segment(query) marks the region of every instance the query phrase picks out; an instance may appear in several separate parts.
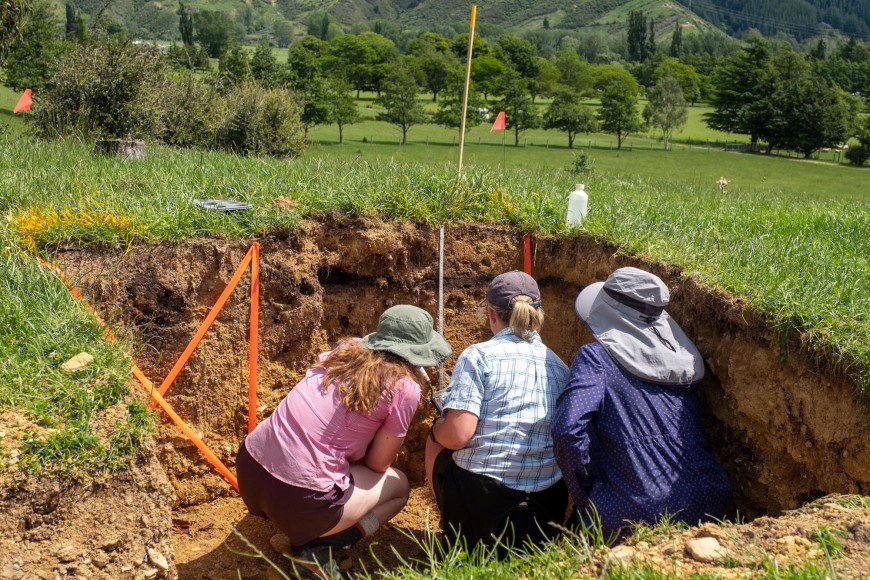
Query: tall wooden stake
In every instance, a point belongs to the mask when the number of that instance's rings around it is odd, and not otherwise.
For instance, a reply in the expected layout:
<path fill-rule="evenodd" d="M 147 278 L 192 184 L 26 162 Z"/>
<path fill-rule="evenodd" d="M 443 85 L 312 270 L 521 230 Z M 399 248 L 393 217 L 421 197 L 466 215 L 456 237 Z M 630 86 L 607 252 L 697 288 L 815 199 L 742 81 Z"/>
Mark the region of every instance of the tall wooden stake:
<path fill-rule="evenodd" d="M 476 5 L 472 5 L 470 23 L 470 30 L 467 57 L 466 75 L 464 91 L 460 132 L 458 167 L 458 179 L 462 179 L 462 166 L 465 132 L 465 128 L 472 56 L 476 11 Z M 439 258 L 438 325 L 439 334 L 444 334 L 443 321 L 444 314 L 443 305 L 443 291 L 444 269 L 443 265 L 444 245 L 444 226 L 439 229 Z M 444 390 L 444 367 L 443 362 L 439 367 L 439 390 Z"/>
<path fill-rule="evenodd" d="M 469 91 L 473 44 L 476 15 L 476 5 L 472 5 L 470 21 L 470 30 L 467 57 L 466 73 L 464 90 L 460 132 L 459 156 L 458 163 L 458 176 L 461 180 L 462 174 L 462 167 L 465 132 L 468 95 Z"/>

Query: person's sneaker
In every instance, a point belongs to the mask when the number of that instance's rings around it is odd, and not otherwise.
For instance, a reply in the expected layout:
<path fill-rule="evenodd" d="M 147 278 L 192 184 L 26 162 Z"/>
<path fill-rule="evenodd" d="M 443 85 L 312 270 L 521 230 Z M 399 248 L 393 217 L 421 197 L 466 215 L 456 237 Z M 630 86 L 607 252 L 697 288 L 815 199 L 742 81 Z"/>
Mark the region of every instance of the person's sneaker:
<path fill-rule="evenodd" d="M 330 548 L 325 546 L 312 547 L 305 545 L 295 549 L 292 555 L 292 563 L 295 574 L 302 580 L 333 580 L 354 578 L 349 572 L 342 571 Z"/>

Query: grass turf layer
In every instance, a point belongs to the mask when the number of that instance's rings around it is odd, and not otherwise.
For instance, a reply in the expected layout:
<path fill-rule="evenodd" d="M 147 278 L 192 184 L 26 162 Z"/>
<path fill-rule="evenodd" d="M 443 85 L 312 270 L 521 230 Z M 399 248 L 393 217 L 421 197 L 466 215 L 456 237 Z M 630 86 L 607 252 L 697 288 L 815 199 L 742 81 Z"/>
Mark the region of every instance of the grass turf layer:
<path fill-rule="evenodd" d="M 463 220 L 497 223 L 520 229 L 564 235 L 565 202 L 575 177 L 550 167 L 508 171 L 486 166 L 468 166 L 465 180 L 457 184 L 454 164 L 435 154 L 433 163 L 402 163 L 389 159 L 378 162 L 342 159 L 273 160 L 150 146 L 147 160 L 132 163 L 92 155 L 88 146 L 71 143 L 40 143 L 24 140 L 7 144 L 0 153 L 0 175 L 5 186 L 0 193 L 0 211 L 4 211 L 7 235 L 17 243 L 45 250 L 60 244 L 86 244 L 116 247 L 138 242 L 173 242 L 200 236 L 252 237 L 269 230 L 293 227 L 302 216 L 334 211 L 435 224 Z M 862 392 L 870 388 L 870 251 L 870 205 L 849 195 L 840 201 L 743 190 L 730 185 L 724 192 L 711 185 L 601 173 L 585 177 L 591 210 L 583 231 L 619 245 L 626 251 L 676 265 L 707 283 L 738 294 L 762 312 L 785 335 L 795 329 L 821 352 L 828 352 L 855 377 Z M 254 204 L 252 211 L 229 214 L 204 211 L 193 203 L 194 198 L 236 199 Z M 281 195 L 299 204 L 291 210 L 272 202 Z M 806 163 L 799 171 L 829 173 L 830 168 Z"/>
<path fill-rule="evenodd" d="M 28 256 L 7 245 L 0 252 L 0 413 L 13 412 L 4 419 L 4 436 L 16 452 L 0 457 L 0 482 L 10 485 L 46 467 L 68 476 L 77 476 L 85 471 L 122 468 L 138 452 L 142 435 L 151 428 L 151 420 L 142 404 L 131 400 L 129 364 L 120 348 L 108 345 L 101 337 L 102 329 L 93 316 L 71 297 L 64 283 Z M 63 373 L 60 365 L 83 350 L 95 356 L 93 363 L 75 372 Z"/>

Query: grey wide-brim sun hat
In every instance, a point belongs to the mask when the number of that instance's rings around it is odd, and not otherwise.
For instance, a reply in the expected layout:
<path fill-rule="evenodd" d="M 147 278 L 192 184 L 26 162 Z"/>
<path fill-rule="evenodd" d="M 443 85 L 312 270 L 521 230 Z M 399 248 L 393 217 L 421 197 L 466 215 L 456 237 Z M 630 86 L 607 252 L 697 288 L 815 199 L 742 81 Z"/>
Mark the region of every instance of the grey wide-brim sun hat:
<path fill-rule="evenodd" d="M 575 311 L 597 340 L 626 372 L 642 380 L 658 384 L 687 385 L 700 381 L 704 375 L 703 358 L 693 343 L 664 309 L 669 304 L 669 290 L 660 278 L 648 272 L 631 267 L 615 270 L 605 281 L 592 284 L 582 290 L 575 301 Z"/>
<path fill-rule="evenodd" d="M 452 349 L 448 342 L 437 332 L 433 328 L 433 319 L 426 311 L 411 305 L 397 305 L 386 310 L 380 317 L 377 330 L 364 338 L 359 344 L 364 347 L 374 350 L 390 352 L 404 359 L 414 366 L 428 367 L 440 364 L 451 354 Z"/>

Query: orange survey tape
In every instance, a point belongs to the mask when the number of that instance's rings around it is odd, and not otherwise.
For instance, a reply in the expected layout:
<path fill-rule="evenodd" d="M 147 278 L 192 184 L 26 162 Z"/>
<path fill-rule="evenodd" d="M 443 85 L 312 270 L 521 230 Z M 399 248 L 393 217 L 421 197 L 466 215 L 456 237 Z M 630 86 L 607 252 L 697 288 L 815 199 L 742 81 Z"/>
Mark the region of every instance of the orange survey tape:
<path fill-rule="evenodd" d="M 155 389 L 153 384 L 131 359 L 131 372 L 154 399 L 148 409 L 154 409 L 158 404 L 223 477 L 238 491 L 237 479 L 221 461 L 181 418 L 164 399 L 163 395 L 176 377 L 222 308 L 232 291 L 238 283 L 248 264 L 252 265 L 251 276 L 251 306 L 250 321 L 248 430 L 249 434 L 256 426 L 256 404 L 257 398 L 256 387 L 257 369 L 259 282 L 259 242 L 254 242 L 227 286 L 179 360 L 164 380 L 160 389 Z M 61 269 L 39 257 L 39 262 L 46 267 L 66 283 L 71 294 L 75 299 L 80 300 L 104 328 L 103 333 L 109 342 L 116 343 L 117 339 L 92 307 Z"/>
<path fill-rule="evenodd" d="M 245 255 L 241 263 L 225 288 L 190 342 L 163 381 L 158 389 L 159 395 L 165 395 L 172 383 L 176 378 L 216 318 L 252 260 L 254 250 L 259 244 L 255 242 Z M 153 410 L 157 405 L 155 400 L 150 404 L 149 409 Z M 252 288 L 254 283 L 252 276 Z"/>
<path fill-rule="evenodd" d="M 237 478 L 233 474 L 225 465 L 192 430 L 181 417 L 177 415 L 170 405 L 154 387 L 150 380 L 145 376 L 135 363 L 131 362 L 131 367 L 133 375 L 138 379 L 148 392 L 172 420 L 192 442 L 206 459 L 233 487 L 237 491 L 239 491 Z"/>

